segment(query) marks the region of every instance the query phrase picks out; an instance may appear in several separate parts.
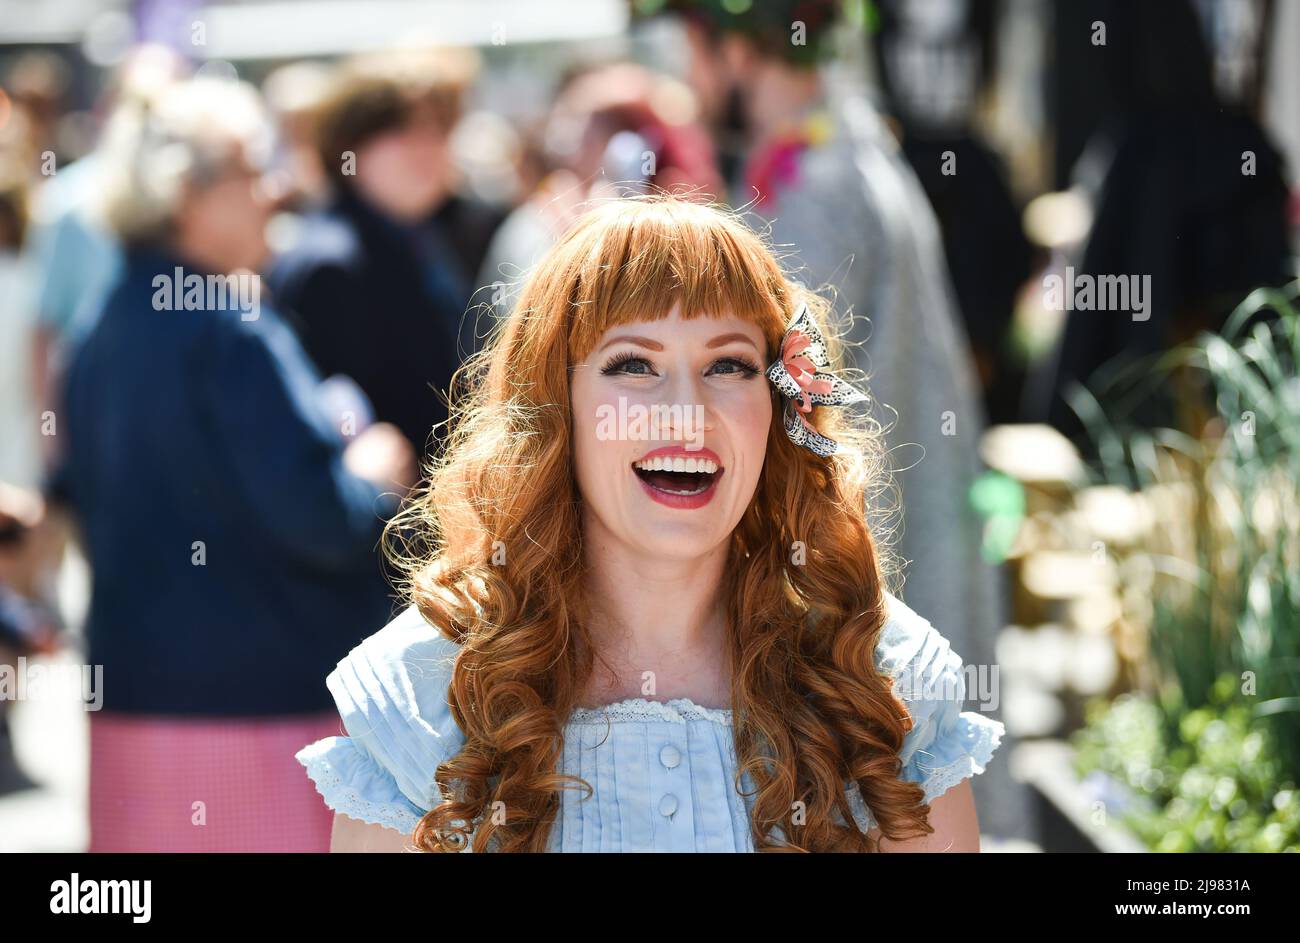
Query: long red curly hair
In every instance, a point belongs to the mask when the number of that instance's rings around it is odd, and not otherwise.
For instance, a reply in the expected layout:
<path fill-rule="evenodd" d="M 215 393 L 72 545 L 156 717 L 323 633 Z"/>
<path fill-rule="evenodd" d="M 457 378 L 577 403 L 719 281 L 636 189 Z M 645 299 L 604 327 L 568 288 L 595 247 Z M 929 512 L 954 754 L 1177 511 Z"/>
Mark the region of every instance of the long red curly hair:
<path fill-rule="evenodd" d="M 731 313 L 760 327 L 773 360 L 796 303 L 807 300 L 839 362 L 842 354 L 826 300 L 787 278 L 765 241 L 725 209 L 666 194 L 607 201 L 579 219 L 525 280 L 512 311 L 462 372 L 443 455 L 432 463 L 424 486 L 390 527 L 389 551 L 406 572 L 409 596 L 426 619 L 460 646 L 447 697 L 466 744 L 436 772 L 444 801 L 423 817 L 413 836 L 417 848 L 435 851 L 543 851 L 565 787 L 590 790 L 589 783 L 557 772 L 567 719 L 593 669 L 594 653 L 585 618 L 583 538 L 571 440 L 570 367 L 583 361 L 608 327 L 664 318 L 679 303 L 683 318 Z M 755 788 L 750 824 L 756 850 L 879 850 L 877 842 L 854 825 L 844 789 L 855 780 L 884 837 L 894 841 L 931 832 L 921 786 L 900 780 L 899 752 L 912 721 L 872 658 L 886 616 L 882 557 L 868 525 L 869 509 L 883 479 L 880 427 L 869 418 L 818 408 L 811 421 L 842 446 L 829 460 L 792 445 L 781 427 L 782 400 L 773 389 L 773 417 L 760 484 L 733 535 L 722 591 L 727 605 L 737 781 L 748 771 Z"/>

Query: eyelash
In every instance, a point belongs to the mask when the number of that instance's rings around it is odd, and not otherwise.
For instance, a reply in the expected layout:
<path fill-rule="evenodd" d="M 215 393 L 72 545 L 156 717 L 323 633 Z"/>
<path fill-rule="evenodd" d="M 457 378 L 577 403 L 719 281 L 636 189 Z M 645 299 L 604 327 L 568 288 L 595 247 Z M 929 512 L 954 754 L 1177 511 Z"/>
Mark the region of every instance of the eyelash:
<path fill-rule="evenodd" d="M 621 368 L 632 362 L 641 362 L 649 366 L 649 362 L 643 357 L 630 352 L 624 352 L 614 356 L 601 370 L 601 375 L 610 375 L 621 372 Z M 739 375 L 746 377 L 757 375 L 760 371 L 758 367 L 747 359 L 740 357 L 725 357 L 713 362 L 715 364 L 724 363 L 732 365 L 739 369 Z M 645 376 L 650 374 L 626 374 L 630 376 Z"/>

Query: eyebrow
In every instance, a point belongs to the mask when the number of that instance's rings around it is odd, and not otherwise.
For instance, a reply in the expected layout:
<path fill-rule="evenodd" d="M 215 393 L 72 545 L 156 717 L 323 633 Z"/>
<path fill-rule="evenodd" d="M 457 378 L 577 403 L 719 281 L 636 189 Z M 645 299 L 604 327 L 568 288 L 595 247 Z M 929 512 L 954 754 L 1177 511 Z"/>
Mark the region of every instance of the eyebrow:
<path fill-rule="evenodd" d="M 705 346 L 710 349 L 722 346 L 728 343 L 737 341 L 746 343 L 757 349 L 757 346 L 749 336 L 739 332 L 734 332 L 715 337 Z"/>
<path fill-rule="evenodd" d="M 649 338 L 632 335 L 616 335 L 608 340 L 605 344 L 601 346 L 598 350 L 602 350 L 614 344 L 621 342 L 625 342 L 635 344 L 656 351 L 661 351 L 664 349 L 662 344 Z"/>
<path fill-rule="evenodd" d="M 633 335 L 618 335 L 609 339 L 599 350 L 620 342 L 630 343 L 656 351 L 660 351 L 664 349 L 662 344 L 652 339 L 646 337 Z M 709 341 L 705 346 L 710 349 L 716 348 L 732 342 L 744 342 L 757 349 L 757 346 L 751 338 L 739 331 L 718 336 Z"/>

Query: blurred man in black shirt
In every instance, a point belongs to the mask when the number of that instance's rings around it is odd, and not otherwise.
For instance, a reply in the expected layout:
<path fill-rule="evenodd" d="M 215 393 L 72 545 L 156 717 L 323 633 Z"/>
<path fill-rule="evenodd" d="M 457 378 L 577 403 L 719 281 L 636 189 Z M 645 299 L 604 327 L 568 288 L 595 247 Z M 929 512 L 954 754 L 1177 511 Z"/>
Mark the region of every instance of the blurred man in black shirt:
<path fill-rule="evenodd" d="M 333 193 L 329 209 L 306 220 L 296 244 L 280 257 L 269 276 L 279 305 L 296 315 L 303 343 L 323 373 L 350 376 L 370 401 L 375 419 L 395 423 L 420 451 L 428 448 L 433 428 L 446 419 L 445 395 L 455 371 L 474 348 L 472 317 L 464 315 L 475 286 L 471 282 L 503 213 L 477 201 L 458 196 L 449 138 L 460 114 L 461 99 L 478 66 L 472 51 L 449 49 L 425 52 L 391 52 L 359 58 L 344 65 L 319 112 L 316 131 L 320 160 Z"/>

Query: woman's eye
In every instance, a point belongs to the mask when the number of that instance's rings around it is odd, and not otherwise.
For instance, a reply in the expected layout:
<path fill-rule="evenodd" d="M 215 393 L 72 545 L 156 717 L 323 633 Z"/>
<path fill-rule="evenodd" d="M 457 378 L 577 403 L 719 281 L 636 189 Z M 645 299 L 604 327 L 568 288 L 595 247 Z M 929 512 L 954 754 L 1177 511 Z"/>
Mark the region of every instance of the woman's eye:
<path fill-rule="evenodd" d="M 629 352 L 617 355 L 608 362 L 601 370 L 601 375 L 656 376 L 652 364 L 641 356 Z M 706 371 L 706 375 L 741 376 L 750 376 L 760 372 L 756 365 L 742 358 L 727 357 L 714 361 Z"/>
<path fill-rule="evenodd" d="M 649 376 L 654 374 L 649 362 L 642 357 L 629 353 L 625 353 L 616 356 L 600 370 L 602 375 L 621 374 L 636 376 Z"/>
<path fill-rule="evenodd" d="M 725 375 L 737 375 L 750 376 L 759 373 L 758 367 L 754 364 L 741 358 L 723 358 L 715 361 L 710 370 L 710 374 Z"/>

